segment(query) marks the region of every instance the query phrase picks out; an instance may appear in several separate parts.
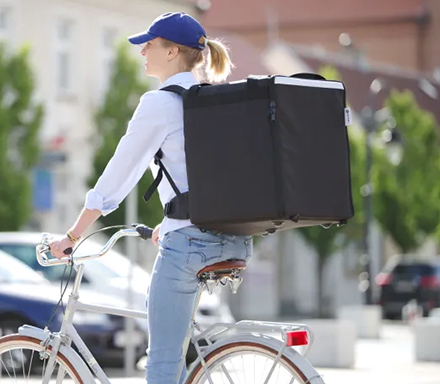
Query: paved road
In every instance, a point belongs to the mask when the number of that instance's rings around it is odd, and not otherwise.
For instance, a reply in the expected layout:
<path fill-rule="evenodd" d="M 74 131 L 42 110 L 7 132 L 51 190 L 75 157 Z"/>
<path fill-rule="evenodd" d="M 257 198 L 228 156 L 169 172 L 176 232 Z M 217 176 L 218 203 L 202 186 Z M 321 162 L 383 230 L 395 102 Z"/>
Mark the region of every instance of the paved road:
<path fill-rule="evenodd" d="M 440 363 L 415 363 L 413 353 L 413 346 L 414 340 L 410 328 L 402 324 L 385 324 L 382 330 L 382 336 L 380 340 L 358 340 L 356 348 L 356 363 L 354 369 L 338 369 L 318 368 L 319 373 L 323 375 L 326 384 L 440 384 Z M 121 377 L 121 371 L 111 370 L 107 372 L 113 384 L 145 384 L 143 373 L 139 372 L 137 377 L 127 378 Z M 2 378 L 0 384 L 12 384 L 9 380 Z M 28 384 L 35 384 L 39 381 L 29 380 Z"/>
<path fill-rule="evenodd" d="M 414 339 L 410 328 L 403 324 L 388 323 L 383 326 L 381 340 L 358 340 L 356 347 L 356 363 L 354 369 L 338 369 L 318 368 L 319 373 L 323 375 L 326 384 L 440 384 L 440 363 L 416 363 L 413 354 L 413 347 Z M 116 378 L 113 374 L 112 384 L 139 384 L 144 383 L 143 378 Z"/>

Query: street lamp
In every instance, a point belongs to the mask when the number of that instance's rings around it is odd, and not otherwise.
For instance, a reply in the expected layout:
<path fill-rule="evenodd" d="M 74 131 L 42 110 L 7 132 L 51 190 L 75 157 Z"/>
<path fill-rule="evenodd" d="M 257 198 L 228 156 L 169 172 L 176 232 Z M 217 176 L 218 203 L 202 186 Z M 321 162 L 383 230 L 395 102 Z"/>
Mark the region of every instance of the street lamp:
<path fill-rule="evenodd" d="M 379 128 L 383 124 L 387 125 L 385 129 L 382 133 L 382 141 L 386 145 L 387 155 L 391 163 L 395 165 L 399 165 L 402 155 L 402 149 L 400 136 L 396 127 L 395 120 L 388 109 L 384 108 L 376 111 L 374 108 L 374 102 L 377 95 L 383 90 L 385 86 L 382 80 L 375 78 L 371 83 L 369 89 L 368 104 L 362 111 L 363 124 L 366 130 L 366 160 L 365 164 L 366 168 L 366 183 L 361 189 L 361 193 L 364 198 L 365 214 L 365 219 L 363 235 L 363 254 L 361 260 L 363 266 L 363 270 L 359 277 L 359 288 L 365 295 L 365 304 L 373 304 L 371 284 L 371 259 L 370 238 L 372 219 L 372 192 L 371 177 L 372 155 L 372 146 L 374 135 L 378 132 Z"/>

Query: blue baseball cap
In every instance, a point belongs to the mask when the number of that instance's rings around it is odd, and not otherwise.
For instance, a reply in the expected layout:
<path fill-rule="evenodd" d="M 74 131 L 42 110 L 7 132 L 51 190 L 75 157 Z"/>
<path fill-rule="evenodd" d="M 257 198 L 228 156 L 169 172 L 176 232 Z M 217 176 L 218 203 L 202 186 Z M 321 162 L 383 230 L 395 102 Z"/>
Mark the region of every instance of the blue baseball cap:
<path fill-rule="evenodd" d="M 177 13 L 165 13 L 156 18 L 149 27 L 148 30 L 128 37 L 129 42 L 136 45 L 145 43 L 155 38 L 160 37 L 178 44 L 201 50 L 205 48 L 205 39 L 201 38 L 206 36 L 206 32 L 199 22 L 186 13 L 179 12 Z"/>

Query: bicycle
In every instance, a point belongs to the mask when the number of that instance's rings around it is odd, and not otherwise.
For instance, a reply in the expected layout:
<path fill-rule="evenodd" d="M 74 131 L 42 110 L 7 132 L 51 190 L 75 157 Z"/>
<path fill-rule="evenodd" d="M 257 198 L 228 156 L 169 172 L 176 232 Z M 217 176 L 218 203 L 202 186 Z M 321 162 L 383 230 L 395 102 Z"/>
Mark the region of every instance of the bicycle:
<path fill-rule="evenodd" d="M 242 260 L 230 260 L 205 267 L 198 273 L 199 283 L 198 299 L 194 305 L 192 319 L 184 345 L 182 356 L 182 365 L 190 342 L 194 344 L 198 357 L 189 372 L 185 384 L 220 383 L 236 384 L 241 383 L 281 383 L 324 384 L 323 380 L 308 360 L 294 348 L 302 345 L 306 352 L 313 342 L 313 336 L 307 325 L 253 321 L 241 321 L 235 324 L 218 323 L 203 331 L 195 321 L 194 316 L 204 287 L 211 293 L 215 285 L 228 283 L 235 294 L 242 280 L 241 274 L 247 264 Z M 60 331 L 55 332 L 26 325 L 21 326 L 17 334 L 0 337 L 0 377 L 2 384 L 27 382 L 33 372 L 40 374 L 42 384 L 70 382 L 77 384 L 96 384 L 95 377 L 101 384 L 110 384 L 109 380 L 71 323 L 76 310 L 81 310 L 146 319 L 146 312 L 85 303 L 79 300 L 79 290 L 86 261 L 101 257 L 111 249 L 119 238 L 126 236 L 136 236 L 146 240 L 151 238 L 152 229 L 142 225 L 134 225 L 130 228 L 120 230 L 112 236 L 99 253 L 94 255 L 72 256 L 57 259 L 48 257 L 50 235 L 43 234 L 40 242 L 36 247 L 36 257 L 41 266 L 70 265 L 76 269 L 76 275 L 66 308 Z M 267 332 L 277 332 L 281 338 L 269 337 Z M 37 367 L 33 366 L 34 358 L 37 362 Z M 72 343 L 76 346 L 78 353 L 72 347 Z M 195 329 L 200 332 L 196 336 Z"/>

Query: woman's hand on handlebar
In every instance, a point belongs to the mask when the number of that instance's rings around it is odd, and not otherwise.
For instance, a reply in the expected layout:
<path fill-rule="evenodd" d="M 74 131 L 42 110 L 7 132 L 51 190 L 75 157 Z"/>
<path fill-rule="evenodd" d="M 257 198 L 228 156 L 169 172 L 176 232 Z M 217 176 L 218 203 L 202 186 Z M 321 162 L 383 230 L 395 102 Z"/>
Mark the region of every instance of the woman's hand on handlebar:
<path fill-rule="evenodd" d="M 64 251 L 69 248 L 73 248 L 74 244 L 67 236 L 64 236 L 64 237 L 58 240 L 54 241 L 49 244 L 52 255 L 59 259 L 63 257 L 66 257 L 66 253 Z"/>
<path fill-rule="evenodd" d="M 157 246 L 158 245 L 159 233 L 160 228 L 161 224 L 158 224 L 153 231 L 151 239 L 152 243 Z"/>

